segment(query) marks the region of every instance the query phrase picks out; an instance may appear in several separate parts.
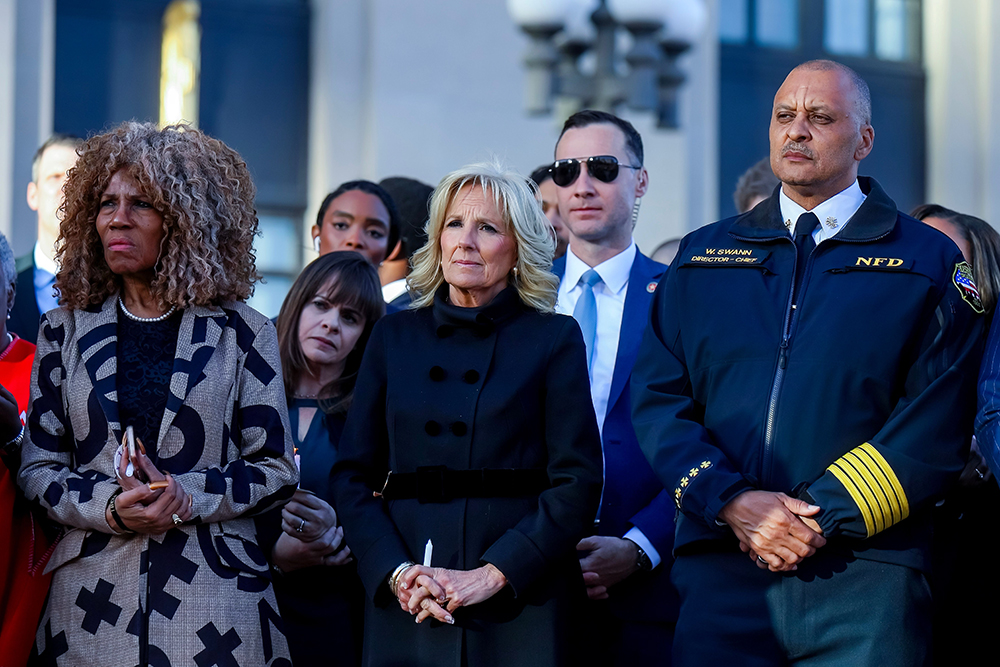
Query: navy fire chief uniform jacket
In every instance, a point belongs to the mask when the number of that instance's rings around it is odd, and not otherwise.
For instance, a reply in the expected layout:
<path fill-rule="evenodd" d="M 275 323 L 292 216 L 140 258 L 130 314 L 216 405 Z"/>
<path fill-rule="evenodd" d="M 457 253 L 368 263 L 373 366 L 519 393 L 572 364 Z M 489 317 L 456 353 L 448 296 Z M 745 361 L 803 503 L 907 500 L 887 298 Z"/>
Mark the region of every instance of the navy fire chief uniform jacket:
<path fill-rule="evenodd" d="M 686 549 L 736 549 L 736 539 L 729 528 L 716 523 L 720 509 L 741 492 L 753 489 L 786 492 L 822 507 L 816 518 L 829 542 L 861 558 L 929 570 L 929 509 L 957 477 L 967 456 L 976 404 L 975 386 L 983 339 L 982 306 L 969 269 L 955 245 L 941 233 L 901 213 L 873 179 L 860 178 L 867 200 L 838 235 L 819 244 L 805 261 L 798 308 L 789 307 L 797 252 L 781 218 L 777 193 L 750 212 L 689 233 L 655 294 L 651 317 L 632 376 L 634 425 L 644 452 L 679 508 L 675 553 L 682 556 Z"/>

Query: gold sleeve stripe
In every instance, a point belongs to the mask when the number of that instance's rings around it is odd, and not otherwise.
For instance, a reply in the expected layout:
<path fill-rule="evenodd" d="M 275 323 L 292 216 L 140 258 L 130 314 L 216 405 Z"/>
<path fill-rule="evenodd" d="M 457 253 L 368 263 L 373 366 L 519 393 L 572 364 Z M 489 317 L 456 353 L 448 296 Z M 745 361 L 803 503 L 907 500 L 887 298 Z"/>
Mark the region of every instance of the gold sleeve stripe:
<path fill-rule="evenodd" d="M 890 520 L 889 525 L 893 525 L 905 518 L 903 507 L 891 481 L 877 461 L 864 446 L 848 454 L 857 458 L 859 465 L 864 465 L 874 478 L 880 492 L 884 494 L 890 511 Z M 870 449 L 878 454 L 877 450 Z"/>
<path fill-rule="evenodd" d="M 909 514 L 909 509 L 908 500 L 900 482 L 886 459 L 869 443 L 865 443 L 858 448 L 869 455 L 884 473 L 899 502 L 901 512 L 901 516 L 900 520 L 907 518 Z"/>
<path fill-rule="evenodd" d="M 853 452 L 848 452 L 838 462 L 841 467 L 848 471 L 848 475 L 856 480 L 860 477 L 861 482 L 860 487 L 874 514 L 876 533 L 880 532 L 892 524 L 892 514 L 888 500 L 875 478 L 864 464 Z"/>
<path fill-rule="evenodd" d="M 874 519 L 865 499 L 853 484 L 848 476 L 835 463 L 827 468 L 843 485 L 859 508 L 865 524 L 867 536 L 871 536 L 875 534 Z"/>
<path fill-rule="evenodd" d="M 908 501 L 897 477 L 886 459 L 869 443 L 865 443 L 849 452 L 830 465 L 828 469 L 843 485 L 858 507 L 866 527 L 867 536 L 870 537 L 903 520 L 909 515 Z"/>

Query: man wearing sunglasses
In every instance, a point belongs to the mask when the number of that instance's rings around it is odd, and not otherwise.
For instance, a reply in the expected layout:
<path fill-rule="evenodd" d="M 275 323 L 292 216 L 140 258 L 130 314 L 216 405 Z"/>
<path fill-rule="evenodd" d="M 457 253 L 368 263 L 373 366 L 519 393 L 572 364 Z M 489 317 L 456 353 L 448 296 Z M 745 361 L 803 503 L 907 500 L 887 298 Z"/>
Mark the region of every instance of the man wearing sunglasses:
<path fill-rule="evenodd" d="M 555 161 L 551 169 L 560 214 L 570 234 L 567 254 L 555 263 L 553 270 L 561 279 L 556 310 L 576 317 L 584 333 L 590 367 L 592 397 L 602 435 L 605 464 L 605 483 L 595 534 L 577 544 L 590 599 L 590 617 L 596 625 L 585 635 L 591 638 L 594 664 L 639 666 L 667 664 L 676 613 L 676 594 L 668 581 L 674 530 L 672 500 L 641 453 L 632 425 L 629 377 L 648 314 L 653 289 L 666 268 L 639 253 L 632 238 L 639 200 L 648 188 L 641 137 L 630 123 L 609 113 L 588 110 L 574 114 L 565 123 L 555 151 Z"/>
<path fill-rule="evenodd" d="M 869 88 L 856 72 L 838 62 L 810 61 L 792 70 L 775 95 L 770 125 L 770 166 L 781 182 L 771 197 L 744 214 L 701 228 L 686 236 L 656 293 L 633 375 L 633 417 L 642 447 L 679 509 L 672 577 L 682 598 L 673 657 L 677 665 L 842 665 L 882 667 L 930 664 L 930 596 L 926 576 L 930 559 L 930 509 L 959 475 L 968 454 L 982 336 L 982 303 L 960 251 L 947 237 L 901 213 L 874 179 L 858 176 L 859 163 L 868 156 L 874 143 Z"/>

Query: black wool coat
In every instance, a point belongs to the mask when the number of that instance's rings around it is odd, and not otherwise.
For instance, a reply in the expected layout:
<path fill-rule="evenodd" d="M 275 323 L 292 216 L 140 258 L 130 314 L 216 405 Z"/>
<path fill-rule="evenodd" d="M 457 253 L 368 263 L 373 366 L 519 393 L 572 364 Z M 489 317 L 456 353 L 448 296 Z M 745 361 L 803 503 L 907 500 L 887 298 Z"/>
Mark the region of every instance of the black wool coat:
<path fill-rule="evenodd" d="M 461 666 L 464 653 L 469 665 L 561 665 L 571 660 L 573 615 L 586 597 L 574 545 L 592 526 L 603 482 L 600 442 L 590 395 L 582 334 L 572 317 L 540 313 L 523 305 L 513 287 L 506 289 L 484 308 L 461 308 L 448 304 L 445 285 L 431 307 L 388 315 L 375 326 L 362 363 L 338 461 L 332 473 L 337 511 L 367 591 L 365 665 Z M 469 571 L 490 562 L 505 574 L 509 585 L 488 601 L 456 610 L 454 627 L 430 621 L 417 625 L 390 593 L 385 579 L 404 560 L 421 562 L 426 541 L 433 540 L 433 566 Z M 388 471 L 406 473 L 431 464 L 458 470 L 489 468 L 545 468 L 551 486 L 535 497 L 457 498 L 445 502 L 421 503 L 416 499 L 381 500 L 371 492 L 381 489 Z"/>

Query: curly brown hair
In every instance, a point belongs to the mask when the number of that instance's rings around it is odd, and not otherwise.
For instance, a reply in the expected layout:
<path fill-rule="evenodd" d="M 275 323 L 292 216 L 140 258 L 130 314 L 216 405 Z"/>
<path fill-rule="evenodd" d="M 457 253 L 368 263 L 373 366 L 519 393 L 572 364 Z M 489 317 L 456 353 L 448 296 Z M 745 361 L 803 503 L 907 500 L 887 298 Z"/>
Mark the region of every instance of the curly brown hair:
<path fill-rule="evenodd" d="M 78 150 L 80 158 L 68 175 L 56 257 L 60 267 L 55 284 L 60 294 L 60 303 L 73 310 L 100 304 L 122 289 L 121 278 L 109 269 L 96 225 L 101 198 L 115 172 L 123 169 L 134 179 L 153 207 L 163 215 L 164 235 L 150 290 L 162 308 L 214 305 L 226 300 L 241 301 L 252 295 L 254 282 L 260 278 L 256 270 L 253 242 L 259 226 L 254 204 L 255 188 L 243 158 L 225 144 L 183 123 L 159 129 L 152 123 L 125 122 L 109 132 L 91 137 Z"/>

